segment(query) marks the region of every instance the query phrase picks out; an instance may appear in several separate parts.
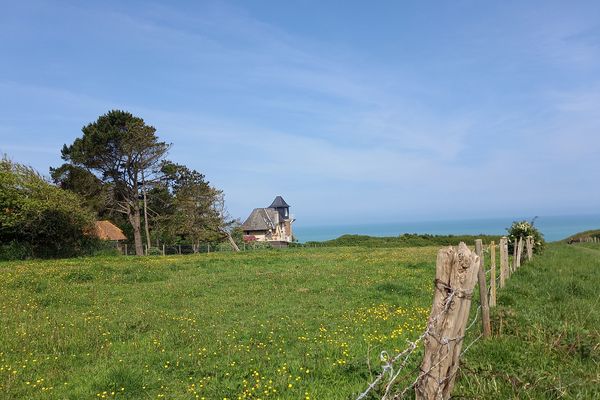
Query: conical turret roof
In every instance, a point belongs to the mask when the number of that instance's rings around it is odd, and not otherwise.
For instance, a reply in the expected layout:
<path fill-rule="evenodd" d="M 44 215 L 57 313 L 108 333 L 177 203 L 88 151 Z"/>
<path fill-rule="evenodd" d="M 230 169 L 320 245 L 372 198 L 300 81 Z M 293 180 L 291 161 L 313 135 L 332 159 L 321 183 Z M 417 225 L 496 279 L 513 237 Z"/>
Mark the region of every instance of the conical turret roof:
<path fill-rule="evenodd" d="M 269 207 L 270 208 L 281 208 L 290 207 L 281 196 L 276 196 L 276 197 L 272 203 Z"/>

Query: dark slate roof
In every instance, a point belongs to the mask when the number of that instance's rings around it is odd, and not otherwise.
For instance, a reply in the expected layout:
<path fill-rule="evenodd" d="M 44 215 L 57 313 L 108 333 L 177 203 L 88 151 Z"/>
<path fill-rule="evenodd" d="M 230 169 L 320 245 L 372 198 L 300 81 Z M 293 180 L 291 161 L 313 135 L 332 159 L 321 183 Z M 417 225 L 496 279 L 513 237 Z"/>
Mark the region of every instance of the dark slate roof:
<path fill-rule="evenodd" d="M 279 213 L 275 209 L 269 208 L 255 208 L 250 215 L 242 225 L 242 230 L 247 231 L 261 231 L 265 230 L 274 229 L 275 225 L 279 223 Z"/>
<path fill-rule="evenodd" d="M 276 196 L 276 197 L 272 203 L 269 207 L 270 208 L 277 208 L 290 207 L 281 196 Z"/>

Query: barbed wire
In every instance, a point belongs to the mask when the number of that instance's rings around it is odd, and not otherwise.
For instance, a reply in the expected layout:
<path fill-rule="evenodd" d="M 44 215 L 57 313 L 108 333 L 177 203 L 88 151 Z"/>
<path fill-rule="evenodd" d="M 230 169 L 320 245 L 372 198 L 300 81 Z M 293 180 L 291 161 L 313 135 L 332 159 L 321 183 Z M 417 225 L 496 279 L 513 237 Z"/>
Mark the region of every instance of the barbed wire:
<path fill-rule="evenodd" d="M 356 400 L 363 400 L 387 376 L 389 377 L 384 390 L 382 400 L 388 399 L 393 386 L 408 363 L 409 359 L 421 342 L 428 338 L 432 338 L 441 345 L 436 352 L 436 356 L 439 356 L 445 345 L 448 350 L 450 343 L 463 340 L 467 331 L 473 327 L 478 319 L 481 308 L 481 303 L 477 306 L 475 315 L 462 334 L 456 337 L 450 338 L 443 337 L 441 339 L 431 332 L 435 329 L 437 321 L 450 310 L 455 299 L 471 299 L 472 291 L 467 291 L 460 289 L 453 289 L 436 279 L 436 289 L 440 286 L 444 289 L 448 291 L 448 295 L 443 300 L 443 307 L 438 314 L 430 318 L 426 329 L 418 338 L 413 341 L 407 340 L 409 346 L 391 358 L 385 350 L 380 353 L 380 359 L 383 364 L 382 370 L 368 386 L 366 390 L 359 395 Z M 411 388 L 415 387 L 421 378 L 428 374 L 445 360 L 451 352 L 447 351 L 443 357 L 439 357 L 438 361 L 434 364 L 426 371 L 420 371 L 416 378 L 398 394 L 394 395 L 393 399 L 401 399 Z M 395 364 L 402 359 L 399 365 L 395 369 Z M 467 348 L 468 349 L 473 343 L 472 341 Z M 448 379 L 451 377 L 447 377 L 443 379 Z"/>

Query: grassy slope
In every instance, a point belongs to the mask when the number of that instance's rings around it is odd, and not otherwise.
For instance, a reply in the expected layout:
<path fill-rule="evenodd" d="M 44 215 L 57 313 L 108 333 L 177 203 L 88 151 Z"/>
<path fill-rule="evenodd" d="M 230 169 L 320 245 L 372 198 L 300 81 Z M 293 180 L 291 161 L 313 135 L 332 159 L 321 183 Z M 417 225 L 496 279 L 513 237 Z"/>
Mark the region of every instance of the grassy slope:
<path fill-rule="evenodd" d="M 379 351 L 403 349 L 407 338 L 415 338 L 423 328 L 431 302 L 433 269 L 437 247 L 405 249 L 304 248 L 300 249 L 174 257 L 104 258 L 0 264 L 0 388 L 8 398 L 161 398 L 222 398 L 349 399 L 363 388 L 369 377 L 366 354 L 375 370 Z M 516 273 L 499 296 L 499 307 L 493 311 L 496 336 L 501 325 L 502 334 L 487 342 L 479 341 L 467 353 L 454 395 L 469 398 L 559 398 L 598 398 L 600 305 L 596 287 L 600 279 L 600 247 L 551 244 L 545 254 Z M 409 370 L 415 370 L 418 354 Z"/>
<path fill-rule="evenodd" d="M 600 229 L 596 229 L 598 230 L 591 230 L 580 232 L 576 234 L 570 236 L 565 239 L 561 240 L 564 242 L 568 242 L 571 240 L 579 240 L 580 238 L 585 239 L 589 238 L 598 237 L 600 238 Z"/>

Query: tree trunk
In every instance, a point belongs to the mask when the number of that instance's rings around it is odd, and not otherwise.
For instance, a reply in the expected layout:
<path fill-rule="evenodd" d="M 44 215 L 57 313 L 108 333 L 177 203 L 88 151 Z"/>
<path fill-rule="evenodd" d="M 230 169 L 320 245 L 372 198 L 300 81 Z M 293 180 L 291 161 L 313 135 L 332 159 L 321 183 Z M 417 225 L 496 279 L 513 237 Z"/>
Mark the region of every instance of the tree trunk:
<path fill-rule="evenodd" d="M 143 256 L 144 254 L 141 231 L 140 210 L 139 205 L 136 198 L 133 208 L 130 212 L 128 216 L 133 229 L 134 236 L 135 250 L 137 256 Z"/>
<path fill-rule="evenodd" d="M 145 178 L 143 169 L 141 173 L 142 177 L 142 191 L 143 195 L 144 217 L 144 225 L 146 237 L 146 242 L 148 249 L 151 247 L 151 243 L 148 220 L 147 205 L 147 197 L 145 183 Z"/>
<path fill-rule="evenodd" d="M 230 233 L 228 232 L 223 232 L 225 233 L 230 244 L 232 248 L 235 252 L 239 252 L 240 250 L 239 248 L 233 239 Z"/>

